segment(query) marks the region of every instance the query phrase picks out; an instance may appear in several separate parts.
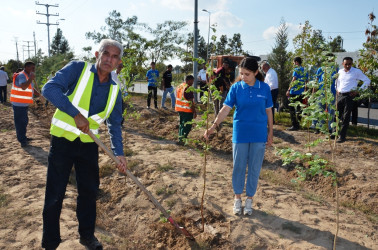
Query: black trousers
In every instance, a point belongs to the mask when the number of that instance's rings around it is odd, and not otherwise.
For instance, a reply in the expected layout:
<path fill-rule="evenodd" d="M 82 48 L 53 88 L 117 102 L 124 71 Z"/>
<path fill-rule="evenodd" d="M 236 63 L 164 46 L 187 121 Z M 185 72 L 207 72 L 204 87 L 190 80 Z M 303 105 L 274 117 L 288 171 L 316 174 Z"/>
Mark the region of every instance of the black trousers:
<path fill-rule="evenodd" d="M 272 111 L 273 119 L 273 124 L 274 122 L 274 116 L 275 108 L 277 100 L 279 90 L 278 88 L 276 89 L 271 90 L 272 101 L 273 103 Z"/>
<path fill-rule="evenodd" d="M 157 105 L 157 87 L 149 86 L 148 87 L 148 93 L 147 102 L 147 106 L 150 107 L 151 99 L 153 93 L 154 96 L 154 104 L 155 108 L 159 107 Z"/>
<path fill-rule="evenodd" d="M 353 100 L 355 98 L 347 94 L 341 94 L 339 93 L 337 97 L 337 109 L 339 112 L 339 118 L 341 122 L 341 126 L 339 134 L 341 139 L 345 139 L 349 125 L 352 110 L 353 110 L 355 103 Z"/>
<path fill-rule="evenodd" d="M 99 184 L 98 147 L 96 143 L 84 143 L 78 138 L 72 142 L 64 138 L 52 136 L 50 150 L 48 158 L 47 181 L 46 185 L 45 200 L 43 211 L 43 228 L 42 247 L 47 248 L 57 248 L 61 241 L 60 234 L 59 220 L 66 189 L 72 167 L 75 167 L 77 187 L 78 192 L 76 213 L 79 224 L 79 231 L 80 237 L 87 238 L 94 236 L 96 216 L 96 197 L 98 192 Z"/>
<path fill-rule="evenodd" d="M 289 105 L 289 109 L 292 126 L 296 128 L 299 128 L 300 124 L 302 110 L 300 106 L 294 107 Z M 290 103 L 295 103 L 296 101 L 303 102 L 303 95 L 300 95 L 290 94 Z"/>
<path fill-rule="evenodd" d="M 3 86 L 0 86 L 0 101 L 1 103 L 5 103 L 7 100 L 7 85 Z"/>

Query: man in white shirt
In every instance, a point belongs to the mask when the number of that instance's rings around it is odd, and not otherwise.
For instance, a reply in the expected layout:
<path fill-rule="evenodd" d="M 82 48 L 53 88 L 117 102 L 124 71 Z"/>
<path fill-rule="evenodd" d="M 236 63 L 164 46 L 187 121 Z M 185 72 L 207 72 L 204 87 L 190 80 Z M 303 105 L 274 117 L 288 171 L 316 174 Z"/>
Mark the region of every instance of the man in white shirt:
<path fill-rule="evenodd" d="M 9 81 L 8 74 L 3 70 L 5 69 L 3 65 L 1 68 L 0 66 L 0 101 L 1 103 L 5 103 L 7 99 L 7 85 L 8 79 Z"/>
<path fill-rule="evenodd" d="M 353 61 L 352 57 L 345 57 L 342 64 L 344 68 L 339 70 L 338 74 L 339 74 L 337 81 L 336 79 L 337 101 L 337 109 L 339 112 L 339 117 L 341 121 L 341 127 L 339 135 L 340 135 L 337 141 L 339 143 L 345 142 L 346 138 L 347 130 L 349 126 L 351 112 L 353 108 L 354 102 L 353 100 L 357 94 L 358 81 L 363 81 L 362 89 L 366 89 L 370 84 L 370 79 L 359 69 L 352 67 Z"/>
<path fill-rule="evenodd" d="M 279 90 L 278 89 L 278 79 L 276 71 L 270 67 L 269 63 L 267 61 L 263 62 L 263 63 L 261 68 L 265 74 L 265 77 L 264 82 L 268 84 L 270 86 L 272 99 L 273 103 L 272 111 L 273 117 L 273 124 L 274 122 L 274 108 L 275 108 Z"/>
<path fill-rule="evenodd" d="M 206 66 L 207 65 L 203 64 L 203 68 L 198 72 L 197 78 L 200 84 L 200 89 L 203 91 L 207 91 L 207 79 Z M 203 92 L 200 92 L 200 99 L 203 96 Z"/>

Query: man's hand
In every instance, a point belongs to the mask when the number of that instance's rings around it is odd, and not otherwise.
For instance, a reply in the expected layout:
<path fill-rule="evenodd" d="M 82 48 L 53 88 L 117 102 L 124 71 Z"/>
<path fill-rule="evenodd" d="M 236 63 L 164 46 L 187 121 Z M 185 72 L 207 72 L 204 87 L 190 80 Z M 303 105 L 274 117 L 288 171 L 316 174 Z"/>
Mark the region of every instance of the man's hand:
<path fill-rule="evenodd" d="M 36 77 L 34 72 L 31 72 L 29 76 L 29 79 L 31 79 L 31 81 L 35 80 Z"/>
<path fill-rule="evenodd" d="M 118 170 L 122 173 L 125 174 L 126 174 L 127 166 L 127 162 L 125 157 L 123 156 L 118 156 L 116 157 L 120 160 L 120 164 L 117 165 Z"/>
<path fill-rule="evenodd" d="M 80 113 L 74 117 L 74 120 L 78 129 L 80 129 L 83 133 L 87 133 L 89 130 L 89 121 Z"/>

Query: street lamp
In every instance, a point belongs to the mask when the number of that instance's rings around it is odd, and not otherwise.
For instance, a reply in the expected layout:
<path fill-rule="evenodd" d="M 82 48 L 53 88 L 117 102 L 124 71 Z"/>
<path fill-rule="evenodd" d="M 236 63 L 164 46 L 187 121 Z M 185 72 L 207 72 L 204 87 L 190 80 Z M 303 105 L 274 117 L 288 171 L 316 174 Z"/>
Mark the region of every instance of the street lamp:
<path fill-rule="evenodd" d="M 208 35 L 207 50 L 207 61 L 209 58 L 209 43 L 210 29 L 210 20 L 211 12 L 205 9 L 204 9 L 201 11 L 207 12 L 209 15 L 209 22 Z"/>

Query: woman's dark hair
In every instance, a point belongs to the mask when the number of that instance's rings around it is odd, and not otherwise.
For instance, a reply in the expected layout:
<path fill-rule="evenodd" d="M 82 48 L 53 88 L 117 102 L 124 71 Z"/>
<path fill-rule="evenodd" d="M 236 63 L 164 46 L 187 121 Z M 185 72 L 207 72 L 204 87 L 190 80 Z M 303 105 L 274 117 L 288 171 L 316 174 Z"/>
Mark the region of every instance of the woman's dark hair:
<path fill-rule="evenodd" d="M 250 57 L 245 57 L 241 62 L 239 66 L 239 68 L 244 68 L 250 71 L 254 72 L 258 71 L 258 74 L 256 75 L 256 79 L 263 82 L 264 78 L 260 71 L 259 70 L 258 64 L 256 60 Z"/>

